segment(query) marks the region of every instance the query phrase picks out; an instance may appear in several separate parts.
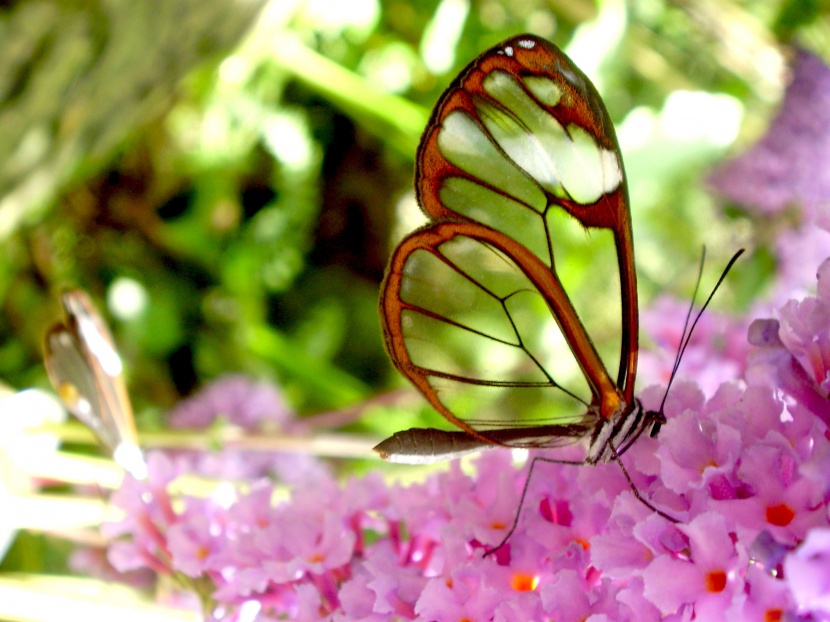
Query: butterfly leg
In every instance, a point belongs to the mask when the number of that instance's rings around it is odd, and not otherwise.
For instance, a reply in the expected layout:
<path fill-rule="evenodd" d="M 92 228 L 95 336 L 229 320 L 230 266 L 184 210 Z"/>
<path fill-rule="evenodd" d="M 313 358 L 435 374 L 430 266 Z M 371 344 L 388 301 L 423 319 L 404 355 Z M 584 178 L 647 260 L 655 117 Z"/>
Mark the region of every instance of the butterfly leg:
<path fill-rule="evenodd" d="M 536 466 L 539 462 L 580 466 L 584 465 L 584 461 L 573 461 L 559 460 L 537 456 L 532 459 L 520 496 L 520 500 L 511 525 L 504 537 L 496 546 L 484 553 L 484 558 L 500 550 L 506 544 L 517 528 L 522 511 L 526 495 Z M 673 523 L 677 524 L 681 521 L 658 509 L 642 495 L 632 480 L 615 447 L 609 443 L 613 458 L 619 465 L 635 497 L 644 505 L 654 512 Z"/>
<path fill-rule="evenodd" d="M 673 523 L 677 524 L 681 522 L 681 521 L 669 515 L 655 507 L 653 504 L 643 497 L 631 478 L 620 457 L 615 447 L 609 441 L 608 445 L 611 451 L 613 458 L 619 465 L 635 497 L 644 505 L 654 512 Z"/>
<path fill-rule="evenodd" d="M 520 496 L 520 500 L 511 525 L 504 537 L 498 545 L 484 553 L 484 557 L 494 553 L 504 546 L 515 531 L 518 525 L 526 495 L 536 466 L 538 462 L 579 466 L 584 465 L 584 461 L 573 461 L 559 460 L 539 456 L 533 457 Z"/>

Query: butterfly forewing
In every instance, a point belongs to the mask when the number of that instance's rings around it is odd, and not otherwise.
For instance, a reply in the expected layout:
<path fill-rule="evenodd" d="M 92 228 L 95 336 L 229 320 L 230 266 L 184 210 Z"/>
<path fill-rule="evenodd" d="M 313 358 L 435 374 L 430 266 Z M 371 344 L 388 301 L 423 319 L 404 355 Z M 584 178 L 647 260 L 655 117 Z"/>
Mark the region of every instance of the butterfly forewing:
<path fill-rule="evenodd" d="M 132 411 L 122 374 L 122 362 L 107 327 L 86 294 L 79 290 L 71 290 L 61 296 L 66 316 L 66 323 L 58 323 L 47 332 L 44 348 L 46 368 L 51 381 L 68 410 L 92 430 L 101 442 L 123 466 L 135 474 L 144 470 L 138 446 Z"/>
<path fill-rule="evenodd" d="M 47 333 L 45 343 L 47 371 L 61 399 L 68 410 L 92 430 L 106 446 L 113 447 L 114 439 L 108 430 L 104 428 L 99 417 L 93 415 L 99 408 L 100 398 L 94 377 L 87 371 L 86 359 L 73 335 L 62 326 L 55 326 Z"/>

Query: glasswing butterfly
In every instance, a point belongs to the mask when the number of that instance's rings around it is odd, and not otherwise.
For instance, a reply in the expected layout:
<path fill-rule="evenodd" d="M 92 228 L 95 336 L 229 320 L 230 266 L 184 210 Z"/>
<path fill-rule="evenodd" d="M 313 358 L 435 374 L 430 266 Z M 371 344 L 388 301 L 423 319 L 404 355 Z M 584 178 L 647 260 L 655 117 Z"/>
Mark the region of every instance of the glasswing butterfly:
<path fill-rule="evenodd" d="M 132 409 L 122 374 L 123 364 L 105 322 L 85 292 L 77 289 L 64 292 L 61 299 L 66 317 L 65 323 L 57 323 L 47 331 L 44 343 L 44 361 L 49 378 L 66 408 L 93 432 L 119 465 L 138 479 L 144 478 L 146 467 L 138 444 Z"/>
<path fill-rule="evenodd" d="M 449 458 L 490 445 L 544 449 L 588 438 L 587 464 L 610 461 L 646 430 L 664 423 L 662 414 L 646 412 L 633 394 L 638 352 L 638 313 L 631 222 L 623 164 L 612 123 L 600 96 L 586 76 L 556 46 L 531 35 L 520 35 L 495 46 L 470 63 L 443 94 L 423 135 L 417 157 L 416 190 L 421 207 L 432 222 L 401 242 L 390 261 L 382 288 L 380 310 L 386 347 L 394 363 L 439 413 L 461 430 L 453 432 L 417 429 L 398 433 L 375 448 L 386 459 L 402 462 L 425 462 Z M 608 232 L 595 244 L 613 249 L 619 273 L 621 316 L 618 375 L 613 380 L 559 278 L 558 229 L 567 218 L 591 233 Z M 567 357 L 576 362 L 581 376 L 561 378 L 556 372 Z M 600 307 L 608 291 L 596 293 Z"/>
<path fill-rule="evenodd" d="M 418 150 L 415 182 L 418 201 L 431 222 L 403 239 L 391 257 L 381 289 L 379 308 L 386 348 L 396 368 L 413 383 L 435 409 L 459 430 L 411 429 L 397 433 L 374 448 L 383 458 L 394 462 L 423 463 L 452 458 L 487 447 L 548 448 L 588 441 L 583 463 L 593 465 L 617 460 L 631 483 L 619 458 L 644 431 L 654 436 L 666 421 L 662 412 L 646 411 L 634 394 L 638 354 L 638 305 L 630 210 L 622 158 L 611 119 L 595 87 L 564 53 L 546 40 L 522 34 L 493 47 L 471 62 L 445 91 L 433 111 Z M 591 303 L 591 315 L 612 307 L 619 323 L 618 376 L 611 377 L 559 275 L 572 269 L 562 229 L 575 229 L 588 245 L 592 282 L 616 262 L 618 292 L 604 284 Z M 675 368 L 697 320 L 683 337 Z M 675 522 L 642 498 L 632 482 L 633 493 L 648 507 Z"/>

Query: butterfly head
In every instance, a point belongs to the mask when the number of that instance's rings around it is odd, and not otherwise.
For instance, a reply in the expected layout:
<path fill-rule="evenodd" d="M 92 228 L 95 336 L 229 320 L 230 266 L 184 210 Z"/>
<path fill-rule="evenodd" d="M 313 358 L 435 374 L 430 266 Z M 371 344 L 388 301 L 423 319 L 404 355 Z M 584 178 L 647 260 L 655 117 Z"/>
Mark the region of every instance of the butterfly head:
<path fill-rule="evenodd" d="M 646 426 L 649 430 L 649 436 L 652 438 L 656 438 L 662 427 L 667 421 L 665 416 L 662 412 L 654 411 L 649 411 L 645 414 L 647 419 Z"/>

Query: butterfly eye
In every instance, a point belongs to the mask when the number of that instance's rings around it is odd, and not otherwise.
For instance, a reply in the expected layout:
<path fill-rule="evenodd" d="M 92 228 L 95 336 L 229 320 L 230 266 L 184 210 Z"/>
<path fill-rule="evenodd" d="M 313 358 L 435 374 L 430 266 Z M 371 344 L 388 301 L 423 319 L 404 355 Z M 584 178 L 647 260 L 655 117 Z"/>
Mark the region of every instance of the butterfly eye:
<path fill-rule="evenodd" d="M 62 300 L 66 316 L 65 323 L 58 323 L 47 332 L 44 347 L 44 356 L 47 373 L 61 400 L 69 411 L 90 429 L 120 465 L 138 479 L 146 475 L 146 466 L 138 445 L 132 410 L 122 375 L 123 365 L 106 324 L 86 294 L 78 289 L 64 293 Z"/>

